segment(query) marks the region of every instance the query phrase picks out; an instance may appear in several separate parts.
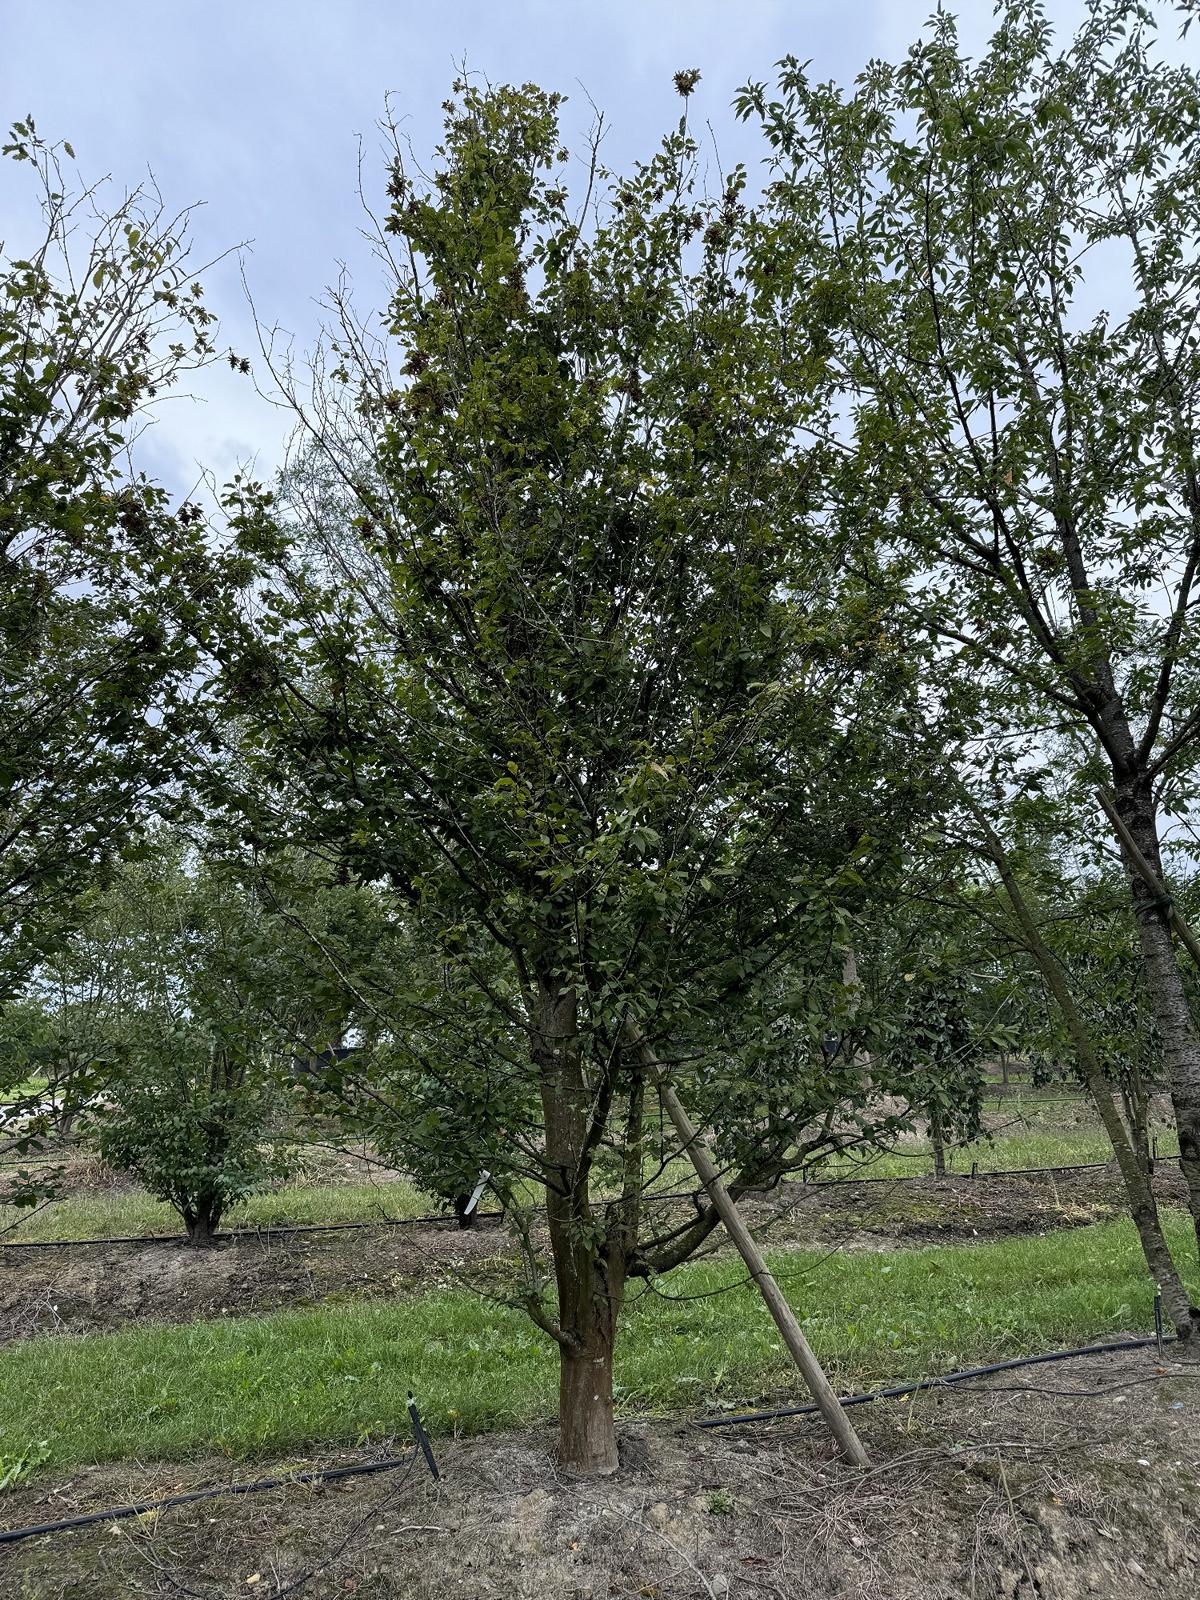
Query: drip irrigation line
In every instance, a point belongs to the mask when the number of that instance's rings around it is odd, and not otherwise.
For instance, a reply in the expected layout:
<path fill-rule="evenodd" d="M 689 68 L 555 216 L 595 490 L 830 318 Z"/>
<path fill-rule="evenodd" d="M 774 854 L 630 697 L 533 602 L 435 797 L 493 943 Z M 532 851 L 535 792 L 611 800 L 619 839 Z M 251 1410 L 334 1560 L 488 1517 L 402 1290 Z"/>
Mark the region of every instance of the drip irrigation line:
<path fill-rule="evenodd" d="M 381 1216 L 364 1221 L 277 1226 L 271 1225 L 216 1232 L 210 1236 L 213 1240 L 264 1239 L 307 1233 L 359 1230 L 387 1226 L 398 1227 L 436 1224 L 457 1226 L 457 1218 L 452 1211 L 406 1218 Z M 187 1240 L 180 1234 L 166 1235 L 114 1236 L 74 1239 L 4 1241 L 0 1236 L 0 1249 L 65 1247 L 163 1243 L 183 1245 Z M 655 1201 L 692 1199 L 700 1191 L 689 1191 L 646 1195 L 645 1199 Z M 471 1214 L 479 1220 L 502 1220 L 506 1214 L 501 1210 L 485 1211 L 477 1210 Z M 533 1211 L 543 1211 L 545 1207 L 534 1207 Z"/>
<path fill-rule="evenodd" d="M 12 1543 L 29 1538 L 73 1530 L 104 1522 L 113 1522 L 173 1508 L 211 1498 L 252 1494 L 279 1487 L 323 1482 L 396 1470 L 403 1467 L 412 1468 L 419 1452 L 340 1467 L 322 1469 L 296 1474 L 284 1474 L 236 1484 L 224 1484 L 159 1499 L 130 1504 L 43 1524 L 0 1530 L 0 1544 Z M 422 1447 L 427 1459 L 431 1460 L 427 1448 Z M 431 1467 L 435 1477 L 437 1467 Z"/>
<path fill-rule="evenodd" d="M 947 1172 L 940 1180 L 931 1172 L 896 1176 L 846 1177 L 807 1180 L 789 1179 L 794 1187 L 805 1188 L 865 1186 L 871 1184 L 919 1184 L 937 1182 L 962 1182 L 970 1184 L 993 1178 L 1060 1175 L 1109 1168 L 1114 1164 L 1110 1160 L 1045 1167 L 1002 1169 L 981 1169 L 975 1172 Z M 267 1239 L 311 1233 L 360 1230 L 387 1226 L 450 1225 L 458 1223 L 453 1213 L 437 1213 L 408 1218 L 380 1217 L 364 1221 L 275 1226 L 271 1225 L 218 1232 L 211 1236 L 214 1240 Z M 46 1240 L 0 1240 L 0 1250 L 83 1247 L 125 1244 L 185 1244 L 181 1234 L 165 1235 L 132 1235 Z M 695 1199 L 705 1191 L 701 1188 L 687 1191 L 649 1194 L 643 1198 L 652 1202 Z M 489 1221 L 503 1220 L 504 1211 L 473 1212 L 477 1219 Z M 1178 1152 L 1160 1152 L 1157 1161 L 1167 1163 L 1178 1159 Z M 773 1192 L 768 1190 L 746 1192 L 748 1194 Z M 545 1207 L 534 1207 L 533 1211 L 543 1211 Z"/>
<path fill-rule="evenodd" d="M 1155 1347 L 1160 1343 L 1154 1335 L 1104 1344 L 1096 1344 L 1022 1357 L 942 1375 L 924 1378 L 910 1383 L 844 1397 L 839 1402 L 844 1407 L 904 1396 L 998 1373 L 1090 1355 L 1105 1355 Z M 757 1423 L 817 1413 L 820 1408 L 814 1403 L 799 1406 L 780 1408 L 725 1417 L 698 1418 L 696 1426 L 707 1429 Z M 1176 1342 L 1176 1335 L 1164 1335 L 1163 1344 Z"/>
<path fill-rule="evenodd" d="M 217 1232 L 210 1236 L 215 1240 L 262 1239 L 306 1233 L 357 1230 L 387 1226 L 400 1227 L 427 1224 L 456 1224 L 454 1213 L 440 1213 L 409 1218 L 382 1217 L 356 1222 L 277 1226 L 265 1225 L 261 1227 Z M 121 1244 L 186 1244 L 186 1239 L 180 1234 L 166 1235 L 114 1236 L 79 1239 L 0 1241 L 0 1249 L 94 1246 Z M 493 1220 L 502 1218 L 504 1213 L 500 1211 L 474 1213 L 479 1218 Z"/>

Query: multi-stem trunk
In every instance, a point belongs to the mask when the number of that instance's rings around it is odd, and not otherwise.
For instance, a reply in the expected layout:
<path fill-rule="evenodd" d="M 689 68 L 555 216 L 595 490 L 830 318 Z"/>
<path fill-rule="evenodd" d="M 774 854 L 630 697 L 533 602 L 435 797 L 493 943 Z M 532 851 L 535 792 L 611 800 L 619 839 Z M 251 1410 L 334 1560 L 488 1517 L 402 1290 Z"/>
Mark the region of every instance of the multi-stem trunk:
<path fill-rule="evenodd" d="M 559 1421 L 559 1464 L 581 1475 L 609 1475 L 619 1467 L 613 1405 L 613 1364 L 618 1318 L 624 1290 L 625 1248 L 619 1232 L 603 1237 L 590 1204 L 590 1155 L 585 1147 L 591 1102 L 578 1051 L 576 999 L 574 991 L 548 979 L 540 985 L 534 1041 L 544 1121 L 548 1226 L 558 1298 L 557 1338 L 560 1352 Z"/>
<path fill-rule="evenodd" d="M 1155 887 L 1145 881 L 1132 863 L 1127 863 L 1144 973 L 1156 1020 L 1179 1140 L 1179 1165 L 1187 1187 L 1189 1206 L 1200 1243 L 1200 1038 L 1190 1006 L 1170 929 L 1169 910 Z M 1154 802 L 1148 780 L 1139 780 L 1117 788 L 1116 805 L 1134 841 L 1161 884 L 1162 870 Z"/>
<path fill-rule="evenodd" d="M 181 1213 L 187 1232 L 189 1244 L 203 1248 L 214 1244 L 223 1210 L 219 1202 L 207 1196 L 203 1196 L 184 1206 Z"/>

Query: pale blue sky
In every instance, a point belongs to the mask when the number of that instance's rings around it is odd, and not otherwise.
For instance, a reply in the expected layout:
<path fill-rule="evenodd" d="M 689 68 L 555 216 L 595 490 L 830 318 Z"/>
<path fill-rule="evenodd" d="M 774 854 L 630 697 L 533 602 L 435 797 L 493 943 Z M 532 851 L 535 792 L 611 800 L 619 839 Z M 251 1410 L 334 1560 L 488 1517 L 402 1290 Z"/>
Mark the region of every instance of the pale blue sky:
<path fill-rule="evenodd" d="M 355 193 L 358 137 L 365 137 L 367 189 L 379 194 L 383 181 L 374 126 L 389 91 L 419 154 L 427 154 L 438 135 L 442 103 L 459 60 L 502 82 L 532 80 L 570 95 L 563 124 L 571 141 L 591 122 L 585 89 L 611 124 L 605 154 L 614 166 L 646 152 L 680 112 L 671 77 L 680 68 L 698 67 L 704 75 L 690 114 L 715 126 L 723 165 L 757 156 L 758 148 L 728 111 L 732 93 L 750 77 L 770 77 L 774 61 L 787 52 L 811 59 L 819 76 L 850 80 L 871 55 L 899 53 L 919 30 L 934 0 L 718 0 L 495 0 L 211 0 L 186 6 L 162 0 L 0 0 L 0 122 L 32 111 L 44 135 L 71 140 L 85 176 L 109 172 L 120 186 L 134 185 L 151 169 L 168 203 L 205 202 L 195 224 L 198 255 L 210 255 L 246 239 L 245 273 L 261 317 L 291 330 L 301 347 L 312 342 L 319 320 L 317 300 L 343 260 L 351 265 L 363 304 L 377 304 Z M 147 462 L 177 491 L 189 486 L 201 461 L 223 478 L 239 461 L 256 455 L 264 472 L 278 460 L 283 418 L 227 371 L 204 376 L 198 402 L 170 405 L 147 441 Z M 215 271 L 209 291 L 227 342 L 248 348 L 252 330 L 236 264 Z M 0 171 L 0 240 L 16 241 L 29 219 L 29 186 L 7 162 Z M 990 0 L 963 0 L 957 9 L 966 39 L 977 46 L 989 32 Z M 1067 22 L 1080 14 L 1083 0 L 1052 0 L 1051 13 Z"/>

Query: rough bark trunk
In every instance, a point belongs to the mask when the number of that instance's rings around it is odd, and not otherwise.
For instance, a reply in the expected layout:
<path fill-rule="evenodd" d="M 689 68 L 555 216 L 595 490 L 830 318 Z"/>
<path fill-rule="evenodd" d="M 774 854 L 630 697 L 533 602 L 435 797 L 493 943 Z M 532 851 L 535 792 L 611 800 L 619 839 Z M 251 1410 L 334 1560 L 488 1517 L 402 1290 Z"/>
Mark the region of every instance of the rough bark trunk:
<path fill-rule="evenodd" d="M 581 1476 L 611 1475 L 619 1466 L 613 1407 L 613 1362 L 615 1347 L 615 1318 L 591 1317 L 586 1335 L 577 1345 L 560 1345 L 559 1414 L 559 1461 L 563 1467 Z"/>
<path fill-rule="evenodd" d="M 1200 1037 L 1191 1012 L 1170 928 L 1169 909 L 1161 894 L 1162 872 L 1154 803 L 1148 782 L 1139 782 L 1117 789 L 1116 807 L 1135 844 L 1159 881 L 1149 884 L 1125 852 L 1134 913 L 1137 922 L 1143 970 L 1155 1015 L 1179 1139 L 1179 1165 L 1186 1184 L 1197 1240 L 1200 1245 Z"/>
<path fill-rule="evenodd" d="M 618 1318 L 624 1289 L 624 1254 L 619 1236 L 612 1235 L 598 1247 L 589 1194 L 590 1165 L 584 1150 L 591 1097 L 581 1069 L 577 1045 L 576 997 L 573 991 L 547 979 L 540 987 L 534 1040 L 543 1112 L 547 1169 L 547 1218 L 557 1290 L 560 1360 L 559 1463 L 566 1471 L 589 1476 L 612 1474 L 619 1466 L 613 1407 L 612 1368 Z"/>

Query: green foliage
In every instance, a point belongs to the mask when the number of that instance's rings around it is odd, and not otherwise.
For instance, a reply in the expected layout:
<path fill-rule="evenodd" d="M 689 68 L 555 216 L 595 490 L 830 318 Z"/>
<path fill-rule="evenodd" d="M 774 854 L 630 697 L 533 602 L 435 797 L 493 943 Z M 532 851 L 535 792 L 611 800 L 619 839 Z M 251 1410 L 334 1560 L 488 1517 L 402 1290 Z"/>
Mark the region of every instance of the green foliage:
<path fill-rule="evenodd" d="M 608 1255 L 643 1271 L 661 1252 L 637 1257 L 638 1195 L 657 1157 L 669 1159 L 641 1061 L 623 1031 L 636 1016 L 742 1182 L 766 1181 L 816 1153 L 870 1136 L 869 1090 L 849 1050 L 831 1062 L 820 1041 L 847 1020 L 841 969 L 848 917 L 878 893 L 896 864 L 895 836 L 920 806 L 920 729 L 905 717 L 914 681 L 900 653 L 880 645 L 887 574 L 847 565 L 820 518 L 821 455 L 796 440 L 824 418 L 828 385 L 819 342 L 799 339 L 758 270 L 761 227 L 739 169 L 707 195 L 686 118 L 650 159 L 622 177 L 596 166 L 590 207 L 561 182 L 557 95 L 458 83 L 432 177 L 412 174 L 397 145 L 384 230 L 390 263 L 389 350 L 366 350 L 347 311 L 331 346 L 319 417 L 274 497 L 239 485 L 229 500 L 238 547 L 261 567 L 263 603 L 224 639 L 220 695 L 246 752 L 224 801 L 268 852 L 317 851 L 383 891 L 391 971 L 375 955 L 353 970 L 365 1047 L 332 1084 L 425 1182 L 445 1192 L 469 1187 L 483 1166 L 509 1194 L 533 1176 L 563 1202 L 555 1249 L 584 1276 Z M 616 1188 L 622 1202 L 593 1211 L 593 1195 Z"/>
<path fill-rule="evenodd" d="M 15 126 L 4 153 L 29 167 L 44 211 L 41 237 L 26 257 L 0 256 L 0 679 L 0 1002 L 63 940 L 80 894 L 120 849 L 128 848 L 178 768 L 177 725 L 197 654 L 182 612 L 211 575 L 192 561 L 196 507 L 169 508 L 165 492 L 128 466 L 128 447 L 149 406 L 188 369 L 213 357 L 212 319 L 187 258 L 186 215 L 172 217 L 153 194 L 134 193 L 106 213 L 97 190 L 70 194 L 53 148 L 27 119 Z"/>
<path fill-rule="evenodd" d="M 111 1087 L 117 1105 L 103 1123 L 99 1150 L 111 1166 L 133 1174 L 151 1194 L 169 1203 L 185 1223 L 190 1236 L 203 1243 L 219 1225 L 226 1210 L 271 1179 L 285 1175 L 284 1151 L 264 1145 L 279 1112 L 279 1099 L 270 1080 L 222 1057 L 212 1037 L 194 1025 L 127 1041 L 126 1063 Z"/>
<path fill-rule="evenodd" d="M 311 1002 L 291 989 L 279 928 L 225 868 L 190 861 L 180 846 L 163 837 L 148 862 L 122 868 L 111 888 L 91 896 L 90 917 L 47 980 L 57 983 L 61 1008 L 51 1015 L 64 1031 L 85 1008 L 94 1045 L 92 1082 L 103 1085 L 104 1101 L 91 1109 L 104 1157 L 116 1167 L 132 1172 L 153 1195 L 172 1204 L 198 1241 L 217 1227 L 225 1209 L 285 1170 L 284 1151 L 272 1134 L 283 1104 L 277 1083 L 290 1038 L 312 1021 Z"/>

